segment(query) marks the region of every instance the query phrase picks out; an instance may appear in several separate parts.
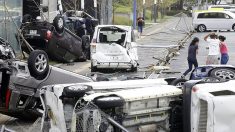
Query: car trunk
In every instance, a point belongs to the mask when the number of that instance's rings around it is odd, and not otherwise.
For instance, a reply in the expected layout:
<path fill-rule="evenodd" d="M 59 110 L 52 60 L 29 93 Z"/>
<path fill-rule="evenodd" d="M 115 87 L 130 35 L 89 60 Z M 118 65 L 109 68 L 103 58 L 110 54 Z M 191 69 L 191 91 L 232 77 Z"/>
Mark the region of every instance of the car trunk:
<path fill-rule="evenodd" d="M 125 47 L 122 46 L 118 44 L 114 43 L 110 44 L 102 43 L 101 44 L 97 44 L 96 46 L 96 50 L 99 51 L 95 54 L 98 54 L 92 59 L 95 59 L 99 61 L 100 62 L 127 62 L 127 63 L 131 61 L 130 57 L 129 57 L 127 52 L 125 48 Z"/>

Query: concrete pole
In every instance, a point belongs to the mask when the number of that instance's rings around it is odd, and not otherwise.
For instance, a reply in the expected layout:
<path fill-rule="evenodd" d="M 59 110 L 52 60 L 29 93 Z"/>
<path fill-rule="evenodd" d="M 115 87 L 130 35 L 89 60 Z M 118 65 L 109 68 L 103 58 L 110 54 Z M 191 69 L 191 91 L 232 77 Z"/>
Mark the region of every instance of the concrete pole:
<path fill-rule="evenodd" d="M 94 0 L 94 8 L 95 14 L 94 15 L 96 16 L 93 16 L 97 19 L 98 18 L 97 9 L 97 0 Z"/>
<path fill-rule="evenodd" d="M 146 11 L 146 7 L 145 0 L 143 0 L 143 18 L 145 21 Z"/>
<path fill-rule="evenodd" d="M 157 8 L 157 0 L 154 0 L 154 23 L 158 22 L 157 21 L 157 13 L 158 15 Z"/>
<path fill-rule="evenodd" d="M 81 10 L 84 10 L 84 0 L 81 0 Z"/>
<path fill-rule="evenodd" d="M 136 29 L 137 13 L 136 15 L 137 11 L 136 13 L 137 9 L 137 0 L 133 0 L 133 29 Z"/>

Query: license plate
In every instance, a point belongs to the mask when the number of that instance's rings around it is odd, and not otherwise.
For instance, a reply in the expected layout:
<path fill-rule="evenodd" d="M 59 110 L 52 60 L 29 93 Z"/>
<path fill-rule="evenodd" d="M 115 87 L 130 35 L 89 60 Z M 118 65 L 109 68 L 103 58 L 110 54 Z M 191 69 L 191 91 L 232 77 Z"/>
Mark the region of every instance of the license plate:
<path fill-rule="evenodd" d="M 111 59 L 114 60 L 119 60 L 119 57 L 116 56 L 112 56 Z"/>
<path fill-rule="evenodd" d="M 30 29 L 29 34 L 34 35 L 38 34 L 37 33 L 37 30 L 31 30 Z"/>

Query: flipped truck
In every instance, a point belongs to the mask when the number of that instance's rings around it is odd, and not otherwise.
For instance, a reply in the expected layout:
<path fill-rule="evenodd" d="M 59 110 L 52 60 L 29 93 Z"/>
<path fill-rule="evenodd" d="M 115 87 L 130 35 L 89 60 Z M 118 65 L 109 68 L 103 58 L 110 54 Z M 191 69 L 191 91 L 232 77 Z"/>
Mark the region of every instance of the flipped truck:
<path fill-rule="evenodd" d="M 162 83 L 157 83 L 159 84 L 137 86 L 132 83 L 128 83 L 128 86 L 121 85 L 118 87 L 109 87 L 109 84 L 116 85 L 123 84 L 119 81 L 111 82 L 95 82 L 66 85 L 53 85 L 45 87 L 41 90 L 40 98 L 43 103 L 44 110 L 42 126 L 42 130 L 45 131 L 56 130 L 62 132 L 70 131 L 74 132 L 78 131 L 101 132 L 116 132 L 120 131 L 141 132 L 149 132 L 153 131 L 170 132 L 230 132 L 234 130 L 234 120 L 233 116 L 235 113 L 233 106 L 234 90 L 233 85 L 235 85 L 235 80 L 216 82 L 208 82 L 197 80 L 192 80 L 185 83 L 182 89 L 175 86 L 169 86 L 164 78 Z M 149 79 L 141 81 L 144 82 L 148 80 Z M 137 82 L 141 80 L 133 80 Z"/>

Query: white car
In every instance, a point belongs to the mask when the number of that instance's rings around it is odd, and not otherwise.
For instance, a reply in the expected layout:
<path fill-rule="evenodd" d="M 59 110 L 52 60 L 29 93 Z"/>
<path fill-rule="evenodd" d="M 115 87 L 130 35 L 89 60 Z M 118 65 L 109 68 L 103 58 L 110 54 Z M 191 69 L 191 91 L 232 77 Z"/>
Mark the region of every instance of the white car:
<path fill-rule="evenodd" d="M 137 71 L 138 62 L 137 47 L 135 40 L 135 36 L 131 26 L 113 25 L 100 25 L 96 27 L 91 45 L 91 71 L 94 72 L 98 70 L 99 69 L 129 69 L 133 71 Z"/>
<path fill-rule="evenodd" d="M 234 103 L 235 97 L 235 91 L 234 87 L 235 83 L 235 80 L 229 80 L 231 81 L 223 82 L 211 83 L 207 83 L 199 81 L 195 81 L 187 82 L 185 85 L 183 96 L 184 96 L 183 101 L 184 106 L 183 107 L 188 109 L 184 109 L 184 131 L 187 132 L 233 132 L 235 129 L 235 117 L 234 119 L 235 111 L 235 106 L 234 108 L 235 102 Z M 187 122 L 191 122 L 188 125 Z"/>
<path fill-rule="evenodd" d="M 208 30 L 235 30 L 235 14 L 231 12 L 227 11 L 205 11 L 203 12 L 196 12 L 193 19 L 193 25 L 194 29 L 198 31 L 199 32 L 204 32 Z"/>
<path fill-rule="evenodd" d="M 181 101 L 182 90 L 174 86 L 167 85 L 166 79 L 144 79 L 140 80 L 117 81 L 103 82 L 82 83 L 76 84 L 61 84 L 45 87 L 41 90 L 40 95 L 44 110 L 42 122 L 42 131 L 52 131 L 63 132 L 70 131 L 74 132 L 78 131 L 91 132 L 112 132 L 120 130 L 125 132 L 129 131 L 132 132 L 138 130 L 142 132 L 152 130 L 166 132 L 164 131 L 175 130 L 182 131 L 182 119 L 179 117 L 182 115 L 181 111 L 182 99 Z"/>

